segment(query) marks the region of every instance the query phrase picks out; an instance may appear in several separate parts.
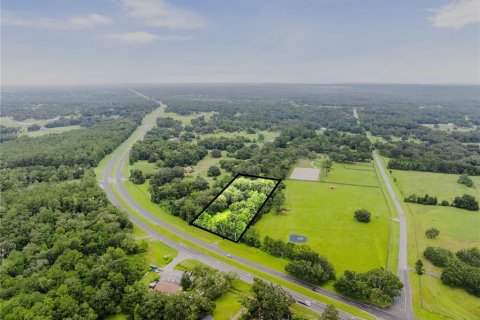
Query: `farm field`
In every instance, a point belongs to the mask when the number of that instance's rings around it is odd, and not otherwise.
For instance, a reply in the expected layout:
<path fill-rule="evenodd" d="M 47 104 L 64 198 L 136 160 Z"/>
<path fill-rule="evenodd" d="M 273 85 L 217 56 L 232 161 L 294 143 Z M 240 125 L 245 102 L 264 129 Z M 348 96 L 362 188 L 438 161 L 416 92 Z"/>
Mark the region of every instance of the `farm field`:
<path fill-rule="evenodd" d="M 267 236 L 288 241 L 289 235 L 293 233 L 308 237 L 307 244 L 322 255 L 326 256 L 334 266 L 338 276 L 346 269 L 360 272 L 364 272 L 376 267 L 386 266 L 387 262 L 391 222 L 389 209 L 380 188 L 339 185 L 333 190 L 323 183 L 286 180 L 286 213 L 279 215 L 271 213 L 265 215 L 254 226 L 260 233 L 262 237 Z M 372 221 L 367 224 L 358 223 L 353 217 L 354 211 L 360 208 L 364 208 L 372 211 Z"/>
<path fill-rule="evenodd" d="M 417 259 L 422 258 L 424 249 L 428 246 L 435 246 L 444 247 L 454 251 L 464 248 L 473 247 L 480 247 L 480 213 L 449 207 L 416 205 L 418 204 L 402 203 L 409 214 L 409 236 L 414 245 L 409 247 L 416 249 L 409 251 L 409 262 L 412 266 Z M 446 286 L 437 278 L 427 274 L 420 276 L 411 271 L 410 276 L 412 286 L 413 302 L 418 301 L 416 306 L 417 312 L 427 319 L 447 318 L 472 319 L 480 317 L 480 299 L 468 294 L 465 290 Z M 458 175 L 446 174 L 392 170 L 391 177 L 396 179 L 396 185 L 402 197 L 414 193 L 423 195 L 427 193 L 449 201 L 455 197 L 467 193 L 479 198 L 480 177 L 471 177 L 475 184 L 473 189 L 457 183 Z M 424 232 L 431 227 L 435 227 L 441 231 L 437 239 L 426 239 Z M 423 259 L 426 270 L 441 275 L 441 268 L 435 267 L 428 260 Z"/>
<path fill-rule="evenodd" d="M 321 175 L 320 181 L 323 182 L 349 184 L 367 186 L 380 187 L 379 182 L 373 166 L 369 161 L 364 163 L 348 164 L 339 163 L 335 163 L 327 175 Z M 318 167 L 320 167 L 318 161 L 315 161 L 314 164 Z"/>

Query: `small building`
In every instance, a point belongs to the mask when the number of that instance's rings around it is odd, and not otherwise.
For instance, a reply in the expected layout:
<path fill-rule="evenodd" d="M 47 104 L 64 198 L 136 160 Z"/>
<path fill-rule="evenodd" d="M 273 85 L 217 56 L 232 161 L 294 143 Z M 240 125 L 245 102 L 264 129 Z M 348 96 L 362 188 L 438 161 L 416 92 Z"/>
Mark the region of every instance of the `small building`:
<path fill-rule="evenodd" d="M 178 270 L 172 270 L 170 271 L 163 271 L 160 275 L 160 279 L 155 285 L 153 289 L 154 290 L 160 291 L 164 293 L 170 294 L 174 294 L 182 290 L 180 283 L 183 275 L 184 275 L 184 271 Z"/>
<path fill-rule="evenodd" d="M 192 173 L 193 172 L 193 168 L 190 166 L 188 166 L 184 168 L 184 172 L 187 173 Z"/>

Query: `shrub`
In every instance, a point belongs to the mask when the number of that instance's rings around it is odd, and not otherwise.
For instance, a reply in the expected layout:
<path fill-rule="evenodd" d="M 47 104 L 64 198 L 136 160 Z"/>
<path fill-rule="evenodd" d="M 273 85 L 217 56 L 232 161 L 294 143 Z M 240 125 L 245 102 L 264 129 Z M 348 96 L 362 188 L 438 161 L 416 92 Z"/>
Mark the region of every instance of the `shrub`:
<path fill-rule="evenodd" d="M 461 174 L 463 175 L 460 175 L 457 181 L 460 184 L 466 185 L 468 187 L 473 187 L 473 183 L 472 179 L 465 174 Z"/>
<path fill-rule="evenodd" d="M 367 223 L 370 222 L 371 214 L 368 210 L 362 209 L 358 209 L 360 210 L 356 210 L 354 214 L 355 219 L 359 222 Z"/>
<path fill-rule="evenodd" d="M 477 267 L 480 268 L 480 250 L 475 247 L 471 247 L 473 248 L 463 249 L 456 252 L 456 256 L 462 261 L 467 264 L 473 267 Z"/>
<path fill-rule="evenodd" d="M 441 232 L 437 229 L 433 227 L 428 229 L 425 232 L 426 237 L 432 239 L 436 238 L 439 234 Z"/>
<path fill-rule="evenodd" d="M 430 247 L 430 246 L 425 249 L 424 254 L 425 258 L 429 260 L 433 264 L 436 266 L 441 267 L 446 267 L 446 266 L 450 260 L 454 259 L 454 254 L 449 250 L 444 248 L 438 247 Z"/>

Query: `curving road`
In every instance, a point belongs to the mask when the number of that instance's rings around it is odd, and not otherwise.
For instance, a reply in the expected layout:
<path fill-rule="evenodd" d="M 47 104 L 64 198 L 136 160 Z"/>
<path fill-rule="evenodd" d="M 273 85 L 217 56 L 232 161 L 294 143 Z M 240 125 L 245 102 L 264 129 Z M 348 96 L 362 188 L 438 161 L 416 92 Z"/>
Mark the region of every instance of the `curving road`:
<path fill-rule="evenodd" d="M 118 200 L 113 192 L 110 183 L 115 184 L 118 192 L 124 201 L 134 210 L 144 218 L 207 250 L 226 256 L 230 253 L 220 249 L 213 245 L 198 239 L 176 228 L 148 212 L 132 198 L 123 185 L 124 178 L 122 172 L 122 167 L 128 159 L 128 151 L 133 142 L 144 137 L 146 132 L 152 128 L 156 118 L 165 106 L 161 102 L 156 101 L 161 107 L 155 111 L 155 117 L 151 117 L 133 133 L 131 137 L 116 150 L 104 170 L 101 185 L 112 203 L 126 212 L 133 223 L 150 234 L 152 238 L 158 239 L 176 249 L 182 256 L 194 258 L 221 271 L 235 271 L 243 281 L 251 283 L 256 276 L 240 269 L 218 260 L 183 244 L 175 242 L 154 230 L 128 211 Z M 403 320 L 410 319 L 405 313 L 404 308 L 398 307 L 398 298 L 393 307 L 384 308 L 356 301 L 319 287 L 304 282 L 285 274 L 241 257 L 231 256 L 233 260 L 271 275 L 301 286 L 370 313 L 381 319 Z M 322 303 L 285 288 L 298 301 L 302 302 L 307 301 L 311 302 L 310 308 L 321 313 L 326 305 Z M 355 319 L 355 317 L 347 313 L 340 311 L 341 319 Z M 118 162 L 117 170 L 113 173 L 114 165 Z M 109 178 L 114 173 L 114 180 Z M 152 99 L 142 95 L 148 99 Z"/>

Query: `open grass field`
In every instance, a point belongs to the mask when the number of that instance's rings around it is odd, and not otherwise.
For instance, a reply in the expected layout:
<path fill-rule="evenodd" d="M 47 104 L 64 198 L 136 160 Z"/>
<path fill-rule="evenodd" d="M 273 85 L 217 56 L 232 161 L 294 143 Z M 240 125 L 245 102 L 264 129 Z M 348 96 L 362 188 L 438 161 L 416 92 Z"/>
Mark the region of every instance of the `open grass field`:
<path fill-rule="evenodd" d="M 62 127 L 48 128 L 44 128 L 41 130 L 31 132 L 27 131 L 27 127 L 34 124 L 38 124 L 39 126 L 43 127 L 49 122 L 56 120 L 58 118 L 46 120 L 27 119 L 23 121 L 18 121 L 13 119 L 9 117 L 0 117 L 0 124 L 9 127 L 20 127 L 20 135 L 24 135 L 34 137 L 52 133 L 59 133 L 71 130 L 77 129 L 81 129 L 80 125 L 75 125 Z"/>
<path fill-rule="evenodd" d="M 352 184 L 357 185 L 379 187 L 380 185 L 372 163 L 368 162 L 351 164 L 334 163 L 334 164 L 328 174 L 329 175 L 321 175 L 320 182 L 326 182 L 334 184 L 336 183 L 343 184 Z M 314 163 L 317 167 L 321 167 L 317 160 Z"/>
<path fill-rule="evenodd" d="M 254 226 L 262 235 L 287 241 L 291 232 L 309 237 L 307 243 L 315 250 L 326 257 L 331 261 L 339 276 L 345 269 L 363 272 L 379 266 L 386 266 L 388 252 L 391 222 L 389 209 L 380 188 L 337 185 L 335 190 L 330 189 L 328 185 L 323 183 L 286 180 L 286 212 L 280 215 L 270 214 L 265 215 Z M 372 221 L 367 224 L 357 222 L 353 216 L 354 210 L 364 208 L 372 211 Z"/>
<path fill-rule="evenodd" d="M 148 265 L 152 264 L 158 266 L 156 267 L 161 267 L 165 266 L 171 262 L 178 254 L 177 250 L 169 246 L 158 240 L 149 240 L 148 243 L 148 249 L 146 255 Z"/>
<path fill-rule="evenodd" d="M 412 266 L 417 259 L 422 258 L 424 249 L 428 246 L 436 246 L 445 247 L 455 251 L 459 249 L 473 246 L 480 247 L 480 213 L 457 209 L 452 207 L 426 206 L 403 203 L 402 205 L 407 215 L 409 226 L 409 265 Z M 410 272 L 410 276 L 415 313 L 420 319 L 480 319 L 480 299 L 468 294 L 465 290 L 452 288 L 443 285 L 439 279 L 427 274 L 419 276 L 414 272 Z M 449 174 L 392 170 L 390 180 L 397 179 L 394 184 L 397 194 L 400 198 L 413 193 L 435 195 L 441 199 L 450 200 L 456 196 L 468 193 L 478 198 L 480 197 L 480 177 L 472 177 L 477 187 L 469 188 L 456 182 L 458 176 Z M 433 240 L 426 238 L 424 232 L 431 227 L 435 227 L 441 231 L 438 238 Z M 427 271 L 440 274 L 441 270 L 423 259 Z"/>
<path fill-rule="evenodd" d="M 127 164 L 128 169 L 127 173 L 128 173 L 127 179 L 130 173 L 130 170 L 137 169 L 141 170 L 142 171 L 144 175 L 151 175 L 155 174 L 158 170 L 159 168 L 154 164 L 156 163 L 149 163 L 148 161 L 144 160 L 140 160 L 133 163 L 135 164 L 129 165 Z"/>

